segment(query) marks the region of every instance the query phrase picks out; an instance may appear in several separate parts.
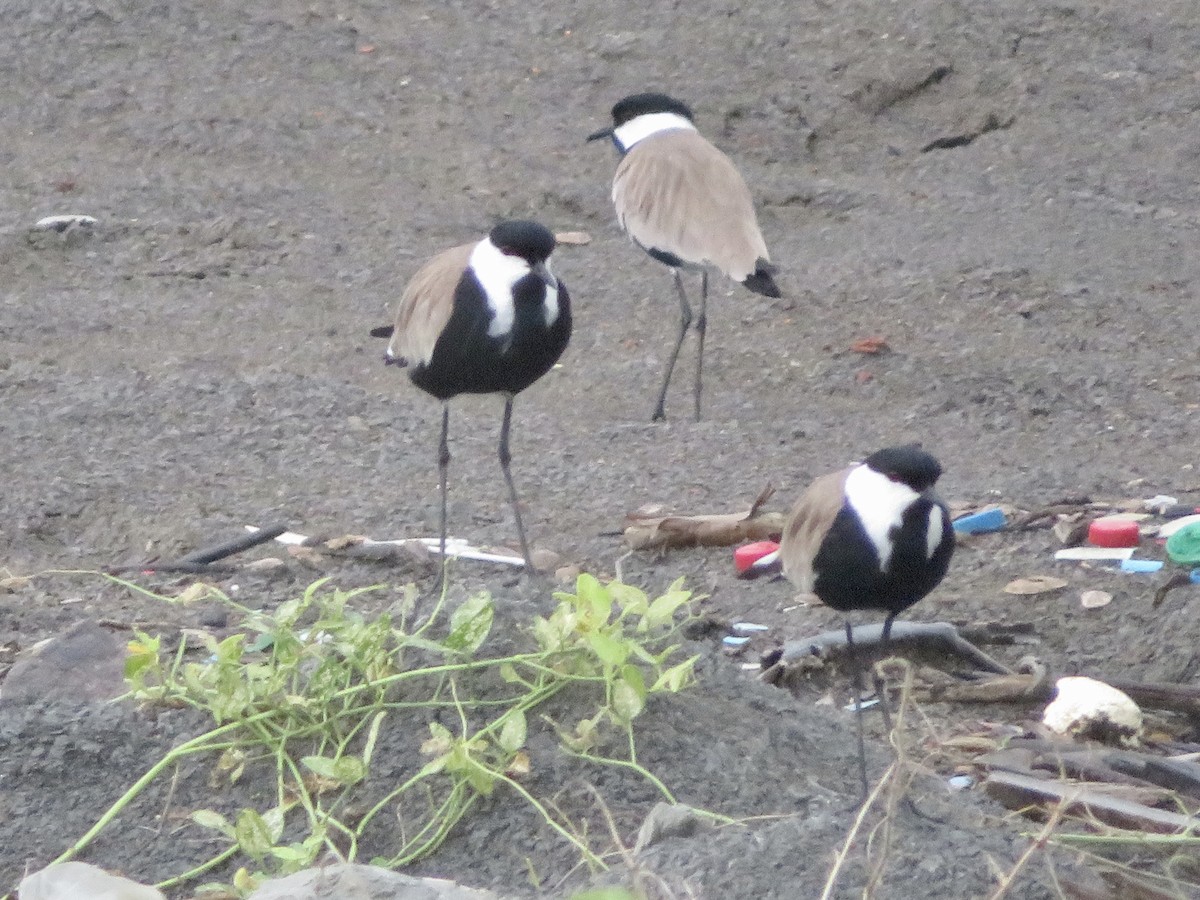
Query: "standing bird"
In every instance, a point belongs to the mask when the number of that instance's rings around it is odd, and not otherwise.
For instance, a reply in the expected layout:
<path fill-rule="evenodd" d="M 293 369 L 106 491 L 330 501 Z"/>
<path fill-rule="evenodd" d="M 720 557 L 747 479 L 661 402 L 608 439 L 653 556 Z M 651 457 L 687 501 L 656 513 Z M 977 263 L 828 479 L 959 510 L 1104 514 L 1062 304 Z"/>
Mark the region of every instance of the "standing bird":
<path fill-rule="evenodd" d="M 612 109 L 613 126 L 590 134 L 587 141 L 610 137 L 622 157 L 614 177 L 612 197 L 620 225 L 630 238 L 653 258 L 671 268 L 682 312 L 677 336 L 665 373 L 652 420 L 665 420 L 665 399 L 674 366 L 693 315 L 679 271 L 684 268 L 701 270 L 700 310 L 695 320 L 698 344 L 694 388 L 695 418 L 700 419 L 702 370 L 709 266 L 756 293 L 775 298 L 782 296 L 773 278 L 777 268 L 770 264 L 768 251 L 757 222 L 749 189 L 730 159 L 697 132 L 691 109 L 681 102 L 660 93 L 641 93 L 622 98 Z"/>
<path fill-rule="evenodd" d="M 880 646 L 885 649 L 895 617 L 931 592 L 946 575 L 954 547 L 954 536 L 947 507 L 932 490 L 943 471 L 937 460 L 914 445 L 881 449 L 856 466 L 819 477 L 804 492 L 791 511 L 783 531 L 780 549 L 753 564 L 755 575 L 780 570 L 802 592 L 814 595 L 827 606 L 844 613 L 853 610 L 880 610 L 886 613 Z M 858 712 L 862 690 L 861 672 L 855 658 L 852 627 L 847 617 L 845 628 Z M 857 716 L 860 770 L 866 791 L 866 767 L 861 715 Z M 886 696 L 880 691 L 880 700 L 886 715 Z"/>
<path fill-rule="evenodd" d="M 514 396 L 551 369 L 568 344 L 572 328 L 570 302 L 566 287 L 552 275 L 548 260 L 557 243 L 553 234 L 542 225 L 529 221 L 508 221 L 495 226 L 483 240 L 444 251 L 425 263 L 413 276 L 399 302 L 394 325 L 372 329 L 373 337 L 391 337 L 384 362 L 408 368 L 411 382 L 444 403 L 438 459 L 440 480 L 440 549 L 444 565 L 446 551 L 449 400 L 462 393 L 499 393 L 506 398 L 498 451 L 527 571 L 534 568 L 521 518 L 519 502 L 510 471 L 509 435 Z"/>

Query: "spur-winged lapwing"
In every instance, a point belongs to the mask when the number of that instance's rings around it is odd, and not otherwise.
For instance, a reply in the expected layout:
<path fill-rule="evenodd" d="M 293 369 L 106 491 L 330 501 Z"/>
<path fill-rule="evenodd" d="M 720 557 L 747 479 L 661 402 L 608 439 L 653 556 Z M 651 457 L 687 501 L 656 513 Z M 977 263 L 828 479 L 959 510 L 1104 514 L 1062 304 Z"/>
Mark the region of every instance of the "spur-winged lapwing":
<path fill-rule="evenodd" d="M 701 270 L 700 303 L 696 318 L 697 350 L 694 390 L 695 418 L 700 419 L 702 372 L 709 270 L 710 266 L 755 292 L 770 297 L 780 297 L 765 241 L 758 226 L 749 189 L 730 159 L 697 132 L 691 110 L 683 103 L 660 93 L 643 93 L 622 98 L 612 109 L 613 126 L 589 134 L 588 141 L 610 137 L 622 157 L 613 180 L 612 197 L 619 223 L 634 242 L 656 260 L 671 268 L 682 312 L 678 334 L 667 365 L 651 420 L 665 419 L 665 400 L 673 369 L 693 316 L 680 273 L 681 268 Z"/>
<path fill-rule="evenodd" d="M 913 445 L 880 449 L 859 465 L 817 478 L 798 499 L 785 524 L 779 550 L 752 565 L 755 575 L 781 570 L 803 593 L 812 595 L 837 611 L 878 610 L 885 612 L 880 645 L 885 650 L 895 617 L 931 592 L 946 575 L 955 544 L 948 509 L 932 490 L 943 471 L 936 458 Z M 852 628 L 847 618 L 845 626 L 857 712 L 862 692 L 861 670 L 855 658 Z M 858 715 L 858 735 L 861 776 L 866 790 L 866 768 L 861 719 Z M 886 695 L 879 689 L 879 699 L 886 716 Z"/>
<path fill-rule="evenodd" d="M 550 272 L 549 258 L 556 245 L 554 234 L 540 224 L 529 221 L 508 221 L 495 226 L 484 240 L 446 250 L 425 263 L 412 278 L 401 297 L 394 324 L 371 330 L 374 337 L 390 337 L 385 362 L 408 367 L 412 383 L 444 403 L 438 459 L 440 482 L 440 551 L 444 562 L 446 542 L 449 400 L 465 393 L 500 393 L 506 400 L 497 453 L 508 491 L 526 568 L 534 569 L 510 470 L 509 434 L 514 397 L 554 366 L 567 345 L 573 328 L 567 288 Z"/>

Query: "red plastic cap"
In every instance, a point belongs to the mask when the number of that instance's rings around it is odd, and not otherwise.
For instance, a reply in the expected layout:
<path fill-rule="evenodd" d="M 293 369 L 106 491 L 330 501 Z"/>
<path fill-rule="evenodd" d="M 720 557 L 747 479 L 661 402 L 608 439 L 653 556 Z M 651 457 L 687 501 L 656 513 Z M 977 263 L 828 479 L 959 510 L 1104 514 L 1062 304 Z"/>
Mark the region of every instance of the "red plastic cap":
<path fill-rule="evenodd" d="M 734 554 L 735 569 L 739 573 L 743 573 L 752 565 L 763 557 L 779 549 L 779 545 L 772 541 L 760 541 L 741 546 L 735 549 Z"/>
<path fill-rule="evenodd" d="M 1110 518 L 1100 518 L 1089 524 L 1088 539 L 1091 544 L 1101 547 L 1116 548 L 1135 547 L 1139 544 L 1140 536 L 1137 522 L 1129 520 Z"/>

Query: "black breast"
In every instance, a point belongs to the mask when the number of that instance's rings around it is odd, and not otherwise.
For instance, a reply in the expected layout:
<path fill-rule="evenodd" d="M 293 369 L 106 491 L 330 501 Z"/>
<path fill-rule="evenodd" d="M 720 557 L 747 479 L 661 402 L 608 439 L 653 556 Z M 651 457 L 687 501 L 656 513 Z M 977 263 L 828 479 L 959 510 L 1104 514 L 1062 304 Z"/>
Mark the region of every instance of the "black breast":
<path fill-rule="evenodd" d="M 514 287 L 515 316 L 510 332 L 493 337 L 487 334 L 492 316 L 482 288 L 474 274 L 468 269 L 457 287 L 452 315 L 437 341 L 429 363 L 409 370 L 414 384 L 443 401 L 462 393 L 518 393 L 545 374 L 559 358 L 567 345 L 572 329 L 569 296 L 561 281 L 558 287 L 559 314 L 552 324 L 547 325 L 544 304 L 546 285 L 536 276 L 531 274 L 519 280 Z"/>
<path fill-rule="evenodd" d="M 886 570 L 881 570 L 877 552 L 856 514 L 848 505 L 842 507 L 814 560 L 815 583 L 814 591 L 822 602 L 837 610 L 882 610 L 895 614 L 907 609 L 934 589 L 945 576 L 954 546 L 953 535 L 946 510 L 942 507 L 942 539 L 932 558 L 928 556 L 927 540 L 929 516 L 934 502 L 922 497 L 907 508 L 898 527 L 892 530 L 893 547 Z"/>

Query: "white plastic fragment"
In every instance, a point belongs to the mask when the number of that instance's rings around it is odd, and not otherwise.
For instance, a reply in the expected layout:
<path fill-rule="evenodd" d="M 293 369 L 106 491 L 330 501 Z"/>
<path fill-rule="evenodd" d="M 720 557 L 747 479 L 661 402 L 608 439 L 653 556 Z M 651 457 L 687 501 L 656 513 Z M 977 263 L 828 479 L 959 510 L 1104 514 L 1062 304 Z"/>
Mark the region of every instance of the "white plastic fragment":
<path fill-rule="evenodd" d="M 525 564 L 522 557 L 490 553 L 471 546 L 465 539 L 455 538 L 447 538 L 446 556 L 486 562 L 491 562 L 521 567 Z M 385 540 L 376 540 L 368 538 L 363 541 L 362 546 L 379 546 L 383 545 L 398 546 L 415 543 L 420 544 L 433 551 L 438 551 L 440 544 L 440 538 L 424 538 Z M 281 534 L 275 540 L 286 545 L 297 546 L 309 540 L 308 536 L 289 531 Z M 260 530 L 257 526 L 245 525 L 246 530 L 253 533 Z"/>
<path fill-rule="evenodd" d="M 158 890 L 123 877 L 113 875 L 91 864 L 69 861 L 50 866 L 24 878 L 19 885 L 18 890 L 21 900 L 105 900 L 164 900 L 164 895 Z"/>
<path fill-rule="evenodd" d="M 722 643 L 728 647 L 739 647 L 743 646 L 750 641 L 750 637 L 744 636 L 737 636 L 729 635 L 722 638 Z"/>
<path fill-rule="evenodd" d="M 732 632 L 736 635 L 742 636 L 765 632 L 769 630 L 769 626 L 755 623 L 745 622 L 735 622 L 730 626 Z"/>
<path fill-rule="evenodd" d="M 1177 498 L 1162 494 L 1158 494 L 1153 497 L 1142 500 L 1144 508 L 1152 512 L 1161 513 L 1165 510 L 1180 503 Z"/>
<path fill-rule="evenodd" d="M 1135 702 L 1123 692 L 1095 679 L 1074 676 L 1061 678 L 1056 682 L 1056 697 L 1045 709 L 1042 721 L 1045 726 L 1056 733 L 1083 739 L 1092 739 L 1134 747 L 1141 737 L 1143 726 L 1142 712 Z"/>
<path fill-rule="evenodd" d="M 973 787 L 976 781 L 973 776 L 967 774 L 953 775 L 947 779 L 947 784 L 950 789 L 956 791 L 961 791 Z"/>
<path fill-rule="evenodd" d="M 90 230 L 96 225 L 98 220 L 91 216 L 80 214 L 64 214 L 45 217 L 37 221 L 33 227 L 37 230 L 57 232 L 61 234 L 71 230 Z"/>
<path fill-rule="evenodd" d="M 1160 526 L 1158 533 L 1158 537 L 1163 538 L 1168 538 L 1176 532 L 1194 523 L 1200 522 L 1200 514 L 1193 514 L 1175 519 Z"/>
<path fill-rule="evenodd" d="M 1088 546 L 1081 546 L 1061 549 L 1055 552 L 1054 558 L 1058 560 L 1091 561 L 1122 560 L 1131 558 L 1136 548 L 1112 548 Z"/>

